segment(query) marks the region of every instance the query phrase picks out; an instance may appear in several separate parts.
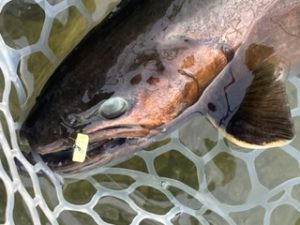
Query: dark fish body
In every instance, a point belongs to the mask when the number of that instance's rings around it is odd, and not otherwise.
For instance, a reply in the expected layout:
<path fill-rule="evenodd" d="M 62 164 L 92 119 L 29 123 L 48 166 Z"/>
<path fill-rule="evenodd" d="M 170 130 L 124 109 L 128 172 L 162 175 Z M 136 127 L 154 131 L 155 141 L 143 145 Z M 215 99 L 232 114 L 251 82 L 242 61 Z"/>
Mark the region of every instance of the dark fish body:
<path fill-rule="evenodd" d="M 149 143 L 152 139 L 177 127 L 179 123 L 192 116 L 199 114 L 206 115 L 219 128 L 223 131 L 229 140 L 244 147 L 264 147 L 281 145 L 292 139 L 294 134 L 284 87 L 284 82 L 288 74 L 297 70 L 300 51 L 300 1 L 242 1 L 238 4 L 233 1 L 186 1 L 182 0 L 148 1 L 135 0 L 131 2 L 114 16 L 104 22 L 89 35 L 58 68 L 52 78 L 53 82 L 45 88 L 32 112 L 22 128 L 21 133 L 29 142 L 33 150 L 39 153 L 51 168 L 63 172 L 72 172 L 96 165 L 103 165 L 127 156 Z M 83 133 L 89 136 L 88 158 L 82 163 L 71 162 L 74 140 L 77 133 Z"/>
<path fill-rule="evenodd" d="M 67 137 L 69 134 L 61 124 L 71 114 L 76 114 L 87 110 L 101 101 L 106 99 L 113 95 L 115 91 L 115 86 L 122 82 L 122 75 L 119 71 L 115 74 L 114 72 L 108 70 L 118 61 L 118 57 L 127 45 L 128 45 L 147 29 L 147 25 L 153 24 L 156 20 L 164 15 L 167 7 L 171 4 L 171 0 L 162 1 L 161 3 L 155 2 L 155 7 L 151 10 L 152 1 L 134 0 L 136 1 L 129 1 L 128 5 L 123 6 L 117 14 L 112 18 L 104 20 L 100 25 L 93 30 L 88 35 L 64 61 L 57 69 L 38 98 L 35 106 L 25 124 L 30 130 L 26 135 L 34 135 L 30 138 L 41 143 L 50 143 L 62 137 Z"/>

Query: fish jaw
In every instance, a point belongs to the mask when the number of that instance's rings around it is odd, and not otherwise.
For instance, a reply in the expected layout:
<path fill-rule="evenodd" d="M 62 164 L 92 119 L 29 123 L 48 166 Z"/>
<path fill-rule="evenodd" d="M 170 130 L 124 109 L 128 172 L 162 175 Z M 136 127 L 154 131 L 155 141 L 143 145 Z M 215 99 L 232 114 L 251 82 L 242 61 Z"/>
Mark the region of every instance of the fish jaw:
<path fill-rule="evenodd" d="M 133 126 L 134 127 L 126 127 L 122 128 L 120 127 L 110 131 L 105 130 L 99 131 L 95 134 L 90 136 L 92 140 L 90 140 L 85 160 L 81 163 L 72 161 L 74 142 L 69 139 L 61 139 L 56 141 L 48 146 L 43 146 L 41 152 L 39 152 L 42 160 L 53 170 L 59 173 L 64 174 L 78 172 L 88 169 L 97 165 L 104 166 L 114 161 L 125 159 L 142 147 L 150 143 L 151 137 L 155 135 L 155 132 Z M 57 146 L 56 150 L 53 150 L 53 146 Z M 48 148 L 48 152 L 44 151 Z"/>
<path fill-rule="evenodd" d="M 85 161 L 81 163 L 72 161 L 74 140 L 70 138 L 62 138 L 50 144 L 42 146 L 37 146 L 35 149 L 50 168 L 60 173 L 69 173 L 81 171 L 97 165 L 102 166 L 129 157 L 133 153 L 150 144 L 157 136 L 161 136 L 162 131 L 167 129 L 169 124 L 176 127 L 178 119 L 187 116 L 184 112 L 198 100 L 204 90 L 230 60 L 219 45 L 202 45 L 198 43 L 187 43 L 188 47 L 184 46 L 179 49 L 174 58 L 164 58 L 162 55 L 159 60 L 163 64 L 164 70 L 158 71 L 157 75 L 149 77 L 144 83 L 139 84 L 131 94 L 126 95 L 131 96 L 129 110 L 124 114 L 117 118 L 98 121 L 94 121 L 77 130 L 76 133 L 82 133 L 89 136 L 89 144 Z"/>

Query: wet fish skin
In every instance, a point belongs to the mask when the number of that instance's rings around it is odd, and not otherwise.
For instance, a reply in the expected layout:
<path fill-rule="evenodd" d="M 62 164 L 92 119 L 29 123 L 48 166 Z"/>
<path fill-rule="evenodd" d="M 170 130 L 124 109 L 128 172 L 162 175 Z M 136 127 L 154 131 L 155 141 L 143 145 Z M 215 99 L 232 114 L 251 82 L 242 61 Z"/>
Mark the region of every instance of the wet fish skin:
<path fill-rule="evenodd" d="M 258 17 L 248 21 L 240 30 L 231 31 L 230 28 L 223 28 L 217 17 L 222 17 L 223 10 L 231 10 L 232 0 L 217 6 L 218 1 L 170 1 L 163 6 L 155 2 L 161 11 L 155 22 L 150 23 L 133 35 L 134 20 L 122 20 L 122 26 L 118 26 L 119 32 L 128 32 L 129 40 L 119 40 L 120 34 L 112 33 L 92 39 L 98 43 L 86 50 L 77 50 L 75 59 L 66 70 L 62 65 L 60 72 L 67 75 L 55 90 L 62 90 L 49 96 L 53 116 L 45 123 L 44 116 L 49 108 L 45 107 L 32 117 L 32 121 L 25 124 L 23 131 L 33 147 L 39 154 L 44 155 L 44 160 L 51 161 L 52 168 L 63 173 L 75 172 L 97 165 L 104 165 L 127 157 L 153 140 L 153 138 L 169 132 L 192 115 L 206 114 L 214 124 L 228 135 L 227 125 L 231 123 L 252 86 L 255 77 L 265 77 L 256 75 L 256 68 L 262 68 L 262 72 L 273 82 L 271 70 L 259 65 L 270 65 L 275 68 L 283 61 L 280 53 L 294 57 L 295 62 L 290 61 L 289 66 L 297 65 L 298 53 L 292 54 L 292 50 L 284 44 L 288 36 L 272 34 L 282 31 L 276 26 L 266 26 L 266 20 L 275 25 L 270 18 L 286 18 L 287 12 L 297 13 L 290 18 L 297 18 L 299 1 L 285 1 L 265 1 L 265 6 L 270 5 L 266 11 L 257 6 L 257 1 L 253 1 L 251 6 Z M 72 132 L 82 132 L 88 134 L 91 140 L 88 159 L 83 163 L 68 162 L 58 166 L 64 152 L 69 152 L 73 142 L 69 137 Z M 111 96 L 122 96 L 129 104 L 129 110 L 117 119 L 105 120 L 95 113 L 102 100 Z M 271 57 L 254 57 L 259 51 L 250 51 L 253 42 L 265 49 L 272 46 Z M 285 99 L 285 93 L 280 89 L 280 102 L 285 103 L 281 114 L 289 121 L 290 114 Z M 220 13 L 214 18 L 205 17 L 209 12 L 204 11 L 206 4 Z M 66 108 L 62 96 L 72 96 L 73 92 L 80 93 Z M 60 120 L 71 114 L 77 116 L 71 126 Z M 241 144 L 237 133 L 231 133 L 231 141 Z M 90 96 L 87 104 L 78 100 L 87 92 Z M 236 14 L 231 17 L 224 16 L 224 20 L 233 25 Z M 195 31 L 196 27 L 195 18 L 200 19 L 204 26 Z M 290 39 L 293 48 L 297 50 L 298 38 Z M 276 88 L 281 88 L 288 73 L 288 70 L 282 80 Z M 84 78 L 94 78 L 93 82 L 83 79 L 76 79 L 79 75 Z M 184 17 L 186 8 L 194 13 Z M 197 3 L 200 8 L 196 14 L 194 9 Z M 249 5 L 248 1 L 241 1 L 240 5 Z M 56 133 L 48 127 L 60 128 Z M 208 33 L 213 25 L 215 29 L 212 33 Z M 229 46 L 229 54 L 223 49 Z M 154 11 L 147 16 L 152 16 L 158 12 Z M 266 82 L 261 82 L 271 90 Z M 231 54 L 232 50 L 236 50 L 235 55 Z M 130 28 L 130 32 L 126 31 L 126 26 Z M 297 25 L 297 20 L 293 23 L 286 23 Z M 185 18 L 181 22 L 178 18 Z M 203 21 L 207 22 L 207 27 Z"/>
<path fill-rule="evenodd" d="M 98 103 L 110 97 L 114 92 L 115 87 L 118 83 L 122 83 L 122 75 L 118 72 L 112 74 L 107 74 L 109 69 L 117 62 L 119 56 L 123 50 L 141 34 L 152 24 L 164 14 L 166 9 L 173 0 L 168 0 L 155 3 L 155 10 L 150 8 L 151 1 L 135 0 L 129 2 L 128 7 L 122 9 L 113 18 L 106 20 L 98 27 L 90 32 L 87 38 L 77 46 L 74 50 L 57 69 L 48 82 L 40 95 L 37 99 L 36 104 L 23 126 L 22 133 L 26 136 L 28 140 L 32 140 L 31 145 L 35 148 L 34 142 L 49 143 L 62 137 L 66 137 L 70 134 L 63 125 L 68 116 L 77 114 L 81 112 L 85 112 Z M 141 50 L 142 55 L 138 56 L 139 60 L 147 60 L 148 55 Z M 89 101 L 81 101 L 86 94 Z M 138 57 L 131 53 L 131 58 Z M 139 19 L 143 15 L 143 20 Z M 52 127 L 51 131 L 47 127 Z M 136 65 L 128 65 L 133 67 Z"/>
<path fill-rule="evenodd" d="M 136 1 L 141 3 L 139 14 L 144 19 L 141 28 L 132 29 L 132 23 L 136 24 L 137 19 L 132 17 L 136 10 L 136 5 L 128 20 L 121 19 L 120 26 L 118 21 L 105 27 L 100 33 L 96 31 L 97 37 L 93 36 L 86 46 L 77 48 L 71 59 L 67 60 L 57 71 L 63 78 L 42 96 L 36 108 L 22 128 L 22 133 L 28 140 L 33 149 L 43 156 L 47 154 L 51 167 L 60 171 L 75 171 L 97 163 L 105 164 L 119 157 L 129 155 L 133 151 L 149 142 L 160 131 L 155 129 L 173 119 L 198 99 L 205 87 L 224 67 L 232 55 L 229 48 L 219 39 L 193 39 L 182 36 L 173 36 L 166 41 L 162 41 L 161 35 L 161 29 L 167 29 L 171 21 L 165 22 L 164 15 L 167 8 L 172 12 L 168 14 L 168 19 L 177 13 L 183 1 L 166 1 L 162 3 L 151 3 L 151 7 L 160 8 L 147 13 L 147 3 Z M 109 149 L 101 149 L 99 154 L 94 154 L 92 148 L 88 151 L 94 155 L 85 163 L 68 165 L 58 162 L 64 162 L 65 152 L 70 151 L 73 145 L 72 132 L 82 132 L 90 135 L 90 146 L 94 146 L 93 143 L 101 143 L 106 140 L 112 140 L 102 145 Z M 129 104 L 129 111 L 119 118 L 104 121 L 97 113 L 97 108 L 101 103 L 101 99 L 106 99 L 110 96 L 122 96 Z M 153 31 L 147 30 L 147 23 L 154 23 L 148 18 L 152 16 L 153 21 L 161 26 Z M 89 96 L 90 100 L 86 103 L 79 101 L 84 94 L 83 92 L 93 93 Z M 112 147 L 125 137 L 127 142 L 118 148 Z M 142 43 L 138 41 L 141 35 L 148 41 Z M 68 125 L 67 116 L 71 114 L 72 123 Z M 109 28 L 118 26 L 118 30 L 109 31 Z M 126 36 L 120 34 L 128 32 L 128 26 L 131 33 Z M 130 40 L 119 40 L 120 36 L 128 38 Z M 48 156 L 58 151 L 57 157 Z M 89 47 L 92 39 L 94 41 L 93 46 Z M 124 51 L 117 59 L 120 51 Z M 122 54 L 127 57 L 122 59 Z M 73 96 L 70 101 L 69 96 Z"/>

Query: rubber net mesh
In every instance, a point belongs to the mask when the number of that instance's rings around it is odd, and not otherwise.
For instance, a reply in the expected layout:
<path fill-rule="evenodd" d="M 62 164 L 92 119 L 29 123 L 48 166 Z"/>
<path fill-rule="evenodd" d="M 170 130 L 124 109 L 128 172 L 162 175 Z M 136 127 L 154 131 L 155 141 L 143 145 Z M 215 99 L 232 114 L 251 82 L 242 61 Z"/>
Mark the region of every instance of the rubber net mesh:
<path fill-rule="evenodd" d="M 290 145 L 279 148 L 267 150 L 246 150 L 230 146 L 204 118 L 195 119 L 167 137 L 162 141 L 137 154 L 129 160 L 113 167 L 101 168 L 71 177 L 60 178 L 40 162 L 33 166 L 21 155 L 22 143 L 18 142 L 16 131 L 31 107 L 37 94 L 57 65 L 85 34 L 117 5 L 118 1 L 110 0 L 93 1 L 65 0 L 8 1 L 2 0 L 0 4 L 0 68 L 1 90 L 0 117 L 1 121 L 0 130 L 1 157 L 0 168 L 0 224 L 36 224 L 70 224 L 74 225 L 85 224 L 177 224 L 190 225 L 199 224 L 203 225 L 280 224 L 300 224 L 300 156 L 298 148 L 300 143 L 298 136 Z M 297 131 L 300 126 L 300 113 L 299 102 L 300 80 L 296 75 L 288 83 L 288 92 Z M 23 165 L 24 170 L 19 170 L 15 163 Z"/>

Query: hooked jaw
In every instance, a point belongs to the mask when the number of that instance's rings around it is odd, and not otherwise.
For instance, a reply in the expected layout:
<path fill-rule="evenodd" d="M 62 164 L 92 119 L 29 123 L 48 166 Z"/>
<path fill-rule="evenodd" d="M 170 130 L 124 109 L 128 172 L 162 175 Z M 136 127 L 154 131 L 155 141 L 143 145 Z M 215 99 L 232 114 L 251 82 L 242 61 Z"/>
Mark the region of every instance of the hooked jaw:
<path fill-rule="evenodd" d="M 123 159 L 130 155 L 130 153 L 136 151 L 137 146 L 145 146 L 156 132 L 153 131 L 132 125 L 133 126 L 127 125 L 129 126 L 110 127 L 91 133 L 86 133 L 89 137 L 89 143 L 85 160 L 81 163 L 72 161 L 72 158 L 74 150 L 74 140 L 68 139 L 61 139 L 49 145 L 43 147 L 37 150 L 44 162 L 52 169 L 62 173 L 68 173 L 85 169 L 95 165 L 106 165 L 116 159 Z"/>

